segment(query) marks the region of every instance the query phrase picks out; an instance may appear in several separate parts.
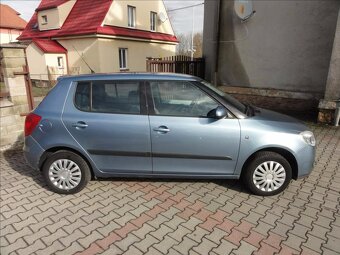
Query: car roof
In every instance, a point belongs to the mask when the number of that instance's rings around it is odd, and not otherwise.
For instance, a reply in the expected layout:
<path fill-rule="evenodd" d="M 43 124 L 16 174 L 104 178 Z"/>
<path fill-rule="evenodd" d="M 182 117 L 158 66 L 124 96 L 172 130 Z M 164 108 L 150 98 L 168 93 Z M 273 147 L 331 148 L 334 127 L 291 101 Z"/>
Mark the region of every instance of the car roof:
<path fill-rule="evenodd" d="M 154 80 L 176 80 L 195 81 L 199 81 L 202 79 L 197 77 L 189 75 L 184 74 L 168 73 L 138 73 L 127 72 L 123 73 L 118 73 L 96 74 L 89 74 L 69 76 L 62 76 L 57 79 L 60 80 L 66 80 L 64 79 L 75 81 L 98 80 Z"/>

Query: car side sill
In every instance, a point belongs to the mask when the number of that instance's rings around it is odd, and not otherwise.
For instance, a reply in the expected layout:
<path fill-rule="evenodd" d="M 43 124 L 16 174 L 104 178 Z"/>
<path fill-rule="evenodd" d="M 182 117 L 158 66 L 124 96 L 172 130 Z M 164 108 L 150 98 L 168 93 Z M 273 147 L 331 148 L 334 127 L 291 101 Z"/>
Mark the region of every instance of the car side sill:
<path fill-rule="evenodd" d="M 168 173 L 140 173 L 134 172 L 136 173 L 131 173 L 123 172 L 125 173 L 117 172 L 101 172 L 96 174 L 96 177 L 100 178 L 119 177 L 125 177 L 129 178 L 129 177 L 133 178 L 136 177 L 141 178 L 139 177 L 146 178 L 160 178 L 189 179 L 239 179 L 239 175 L 234 175 L 212 174 L 207 175 L 201 174 L 190 174 Z"/>

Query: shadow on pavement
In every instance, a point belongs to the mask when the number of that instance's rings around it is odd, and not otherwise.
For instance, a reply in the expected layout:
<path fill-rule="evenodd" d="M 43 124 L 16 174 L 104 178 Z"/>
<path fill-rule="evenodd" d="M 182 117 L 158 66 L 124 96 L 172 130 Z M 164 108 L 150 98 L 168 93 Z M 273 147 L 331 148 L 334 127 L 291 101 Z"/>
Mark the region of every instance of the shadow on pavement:
<path fill-rule="evenodd" d="M 2 152 L 4 158 L 12 169 L 21 175 L 28 177 L 41 187 L 48 189 L 41 174 L 38 170 L 33 169 L 26 163 L 24 158 L 22 149 L 23 145 L 21 136 L 11 147 L 6 150 Z M 135 178 L 117 177 L 112 178 L 99 178 L 98 181 L 106 181 L 117 182 L 115 181 L 123 182 L 155 182 L 178 183 L 182 182 L 203 183 L 207 183 L 211 182 L 223 187 L 224 188 L 233 190 L 239 192 L 248 193 L 248 190 L 244 186 L 242 182 L 238 180 L 233 180 L 199 179 L 174 178 L 168 179 L 170 178 Z"/>
<path fill-rule="evenodd" d="M 11 169 L 12 169 L 21 175 L 28 177 L 41 187 L 46 187 L 46 186 L 41 175 L 39 171 L 31 168 L 26 162 L 24 158 L 22 149 L 23 145 L 23 140 L 21 136 L 23 135 L 21 135 L 15 143 L 9 148 L 4 151 L 1 152 L 2 156 L 6 161 Z"/>

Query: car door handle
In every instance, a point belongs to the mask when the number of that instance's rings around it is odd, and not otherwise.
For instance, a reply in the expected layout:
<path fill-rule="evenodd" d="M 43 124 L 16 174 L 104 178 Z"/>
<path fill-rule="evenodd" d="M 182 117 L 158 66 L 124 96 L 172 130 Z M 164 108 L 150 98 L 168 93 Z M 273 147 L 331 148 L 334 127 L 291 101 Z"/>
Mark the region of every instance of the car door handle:
<path fill-rule="evenodd" d="M 170 132 L 170 129 L 168 127 L 164 126 L 159 126 L 158 128 L 154 128 L 153 131 L 161 133 L 166 133 Z"/>
<path fill-rule="evenodd" d="M 80 121 L 76 123 L 74 123 L 73 122 L 72 127 L 84 129 L 84 128 L 88 127 L 88 124 L 84 123 L 86 122 Z"/>

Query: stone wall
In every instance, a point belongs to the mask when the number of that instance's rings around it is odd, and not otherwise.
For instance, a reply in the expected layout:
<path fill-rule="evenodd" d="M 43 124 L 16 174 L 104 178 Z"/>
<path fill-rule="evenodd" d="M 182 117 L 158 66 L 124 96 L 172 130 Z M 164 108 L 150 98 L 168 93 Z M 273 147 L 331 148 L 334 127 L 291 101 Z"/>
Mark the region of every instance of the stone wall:
<path fill-rule="evenodd" d="M 7 45 L 8 46 L 0 45 L 0 52 L 1 66 L 6 90 L 10 94 L 6 97 L 2 97 L 0 101 L 0 148 L 12 147 L 22 143 L 23 139 L 24 121 L 25 118 L 20 115 L 29 111 L 26 89 L 25 79 L 25 75 L 20 75 L 17 73 L 23 72 L 23 66 L 26 66 L 25 54 L 23 46 Z"/>

